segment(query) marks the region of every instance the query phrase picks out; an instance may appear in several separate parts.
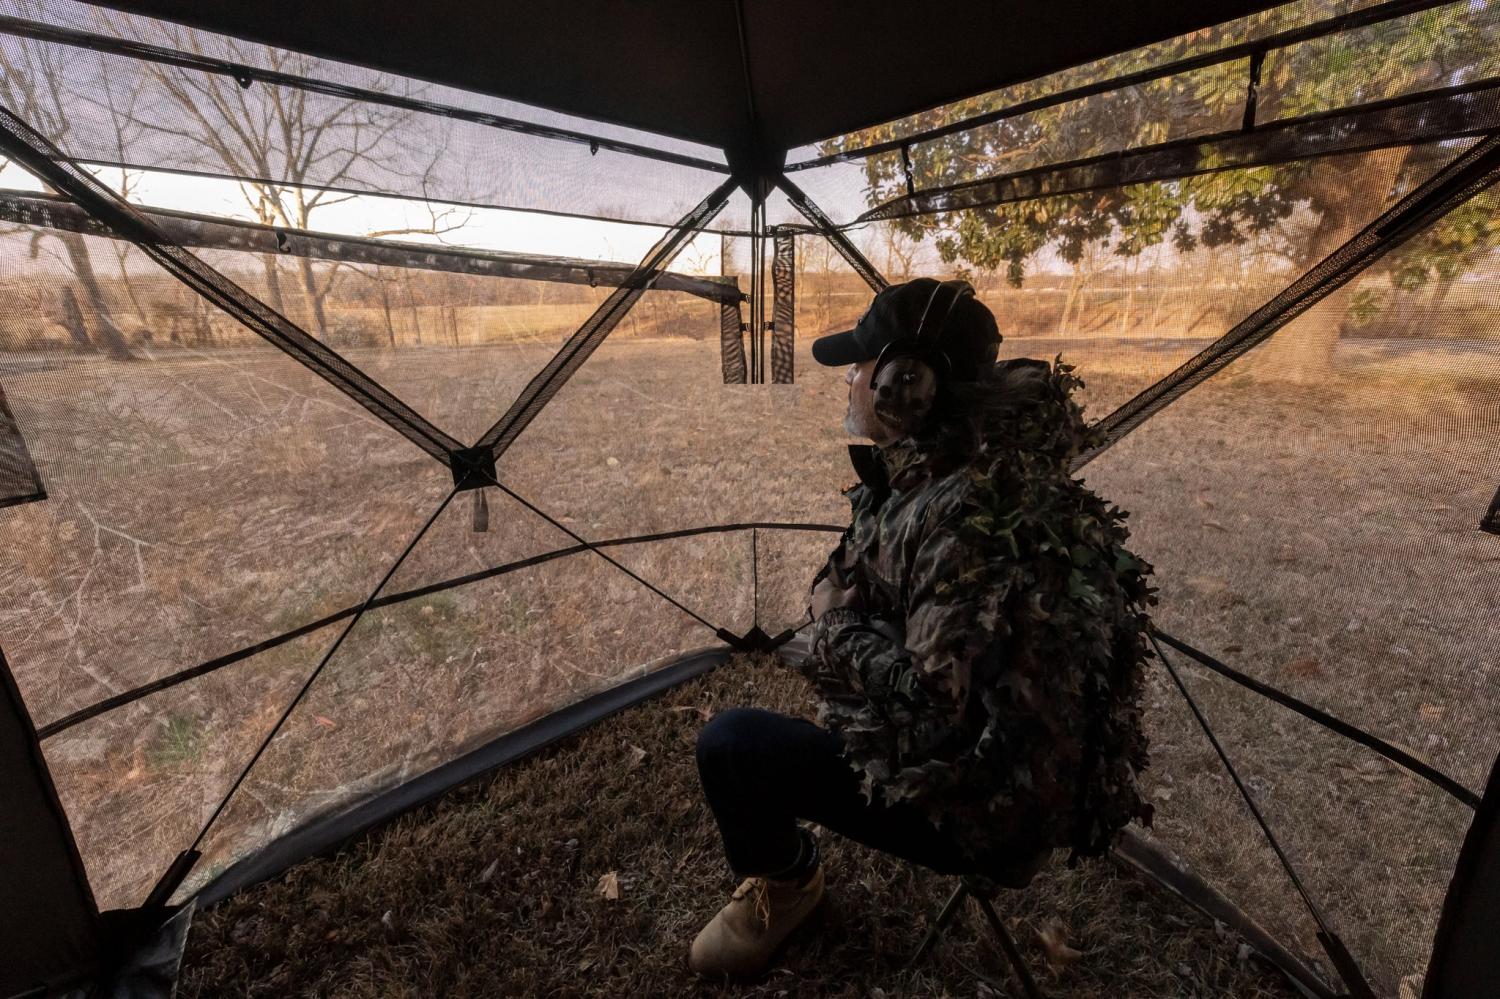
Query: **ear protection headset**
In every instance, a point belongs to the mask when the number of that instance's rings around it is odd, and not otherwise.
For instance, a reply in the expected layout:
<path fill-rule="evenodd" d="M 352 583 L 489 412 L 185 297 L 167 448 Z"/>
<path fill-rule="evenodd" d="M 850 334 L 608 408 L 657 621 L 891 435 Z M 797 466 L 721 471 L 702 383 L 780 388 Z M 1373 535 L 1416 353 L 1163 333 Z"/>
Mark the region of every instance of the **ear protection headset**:
<path fill-rule="evenodd" d="M 938 345 L 941 334 L 959 301 L 976 293 L 967 281 L 949 280 L 937 284 L 927 300 L 915 331 L 908 336 L 892 340 L 878 353 L 871 379 L 871 388 L 875 395 L 875 413 L 880 420 L 904 435 L 915 433 L 932 409 L 941 385 L 952 376 L 952 361 Z M 938 302 L 946 294 L 946 305 Z"/>

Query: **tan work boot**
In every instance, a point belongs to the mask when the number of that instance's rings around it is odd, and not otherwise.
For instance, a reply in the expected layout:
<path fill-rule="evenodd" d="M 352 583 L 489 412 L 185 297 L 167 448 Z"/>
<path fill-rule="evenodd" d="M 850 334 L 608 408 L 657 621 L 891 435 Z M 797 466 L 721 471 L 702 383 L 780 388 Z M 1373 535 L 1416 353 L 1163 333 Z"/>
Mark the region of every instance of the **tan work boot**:
<path fill-rule="evenodd" d="M 753 977 L 766 970 L 787 938 L 815 909 L 824 894 L 824 873 L 820 863 L 805 884 L 754 877 L 745 879 L 734 892 L 731 899 L 697 935 L 690 948 L 689 967 L 698 974 L 705 976 Z"/>

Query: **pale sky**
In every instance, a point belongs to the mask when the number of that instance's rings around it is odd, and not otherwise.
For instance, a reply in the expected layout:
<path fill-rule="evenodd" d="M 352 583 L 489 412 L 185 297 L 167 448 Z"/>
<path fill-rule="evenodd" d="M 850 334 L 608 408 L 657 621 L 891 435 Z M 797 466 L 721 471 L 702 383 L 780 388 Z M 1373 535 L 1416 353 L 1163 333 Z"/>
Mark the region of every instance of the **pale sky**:
<path fill-rule="evenodd" d="M 432 243 L 469 248 L 583 258 L 632 264 L 639 262 L 667 230 L 657 226 L 610 222 L 504 209 L 453 207 L 384 195 L 338 195 L 313 210 L 311 221 L 313 230 L 338 235 L 366 236 L 391 230 L 431 227 L 431 211 L 448 212 L 442 227 L 456 226 L 443 234 L 403 233 L 388 238 L 410 243 Z M 139 205 L 247 221 L 257 221 L 238 181 L 154 171 L 131 171 L 129 200 Z M 720 275 L 720 236 L 706 232 L 689 241 L 678 254 L 670 269 L 684 273 Z M 0 166 L 0 188 L 40 192 L 43 188 L 31 174 L 9 161 Z M 119 191 L 122 170 L 109 167 L 93 169 L 97 178 Z"/>

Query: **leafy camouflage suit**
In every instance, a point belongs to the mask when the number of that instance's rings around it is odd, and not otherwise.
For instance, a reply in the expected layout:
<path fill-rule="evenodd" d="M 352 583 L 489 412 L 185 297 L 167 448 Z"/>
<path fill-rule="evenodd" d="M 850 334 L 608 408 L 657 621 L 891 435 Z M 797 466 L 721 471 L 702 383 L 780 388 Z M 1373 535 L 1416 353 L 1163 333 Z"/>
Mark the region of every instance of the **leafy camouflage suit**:
<path fill-rule="evenodd" d="M 845 491 L 852 505 L 852 523 L 819 576 L 859 590 L 862 606 L 830 608 L 813 626 L 813 653 L 801 666 L 819 694 L 819 721 L 842 736 L 869 800 L 910 801 L 941 827 L 981 873 L 990 857 L 997 867 L 1014 858 L 1017 846 L 1068 847 L 1081 856 L 1100 853 L 1132 817 L 1149 823 L 1150 809 L 1137 794 L 1135 776 L 1148 762 L 1138 703 L 1144 662 L 1150 566 L 1126 549 L 1125 513 L 1108 506 L 1069 474 L 1068 461 L 1090 442 L 1090 434 L 1070 393 L 1080 384 L 1065 364 L 1002 362 L 977 383 L 955 384 L 924 432 L 882 448 L 850 449 L 863 481 Z"/>

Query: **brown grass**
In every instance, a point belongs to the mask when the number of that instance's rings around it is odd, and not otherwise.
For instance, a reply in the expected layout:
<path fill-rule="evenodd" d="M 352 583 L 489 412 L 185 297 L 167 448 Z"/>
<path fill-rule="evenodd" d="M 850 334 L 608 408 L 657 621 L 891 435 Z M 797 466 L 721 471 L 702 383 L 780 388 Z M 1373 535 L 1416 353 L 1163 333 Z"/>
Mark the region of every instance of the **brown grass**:
<path fill-rule="evenodd" d="M 326 860 L 314 861 L 199 916 L 190 940 L 181 993 L 185 996 L 570 996 L 581 995 L 935 996 L 1016 995 L 1003 959 L 972 910 L 952 928 L 935 953 L 910 974 L 902 969 L 952 882 L 825 833 L 822 837 L 831 884 L 825 910 L 787 953 L 781 966 L 757 985 L 724 987 L 699 982 L 684 968 L 687 943 L 732 890 L 712 819 L 699 793 L 691 746 L 705 714 L 744 702 L 804 714 L 807 688 L 775 660 L 753 657 L 721 669 L 400 820 Z M 1257 959 L 1240 960 L 1237 942 L 1159 891 L 1107 864 L 1044 872 L 1028 890 L 1002 898 L 1001 908 L 1049 995 L 1075 997 L 1169 996 L 1280 997 L 1292 995 Z M 1054 924 L 1083 956 L 1072 963 L 1049 964 L 1037 933 Z M 600 877 L 614 871 L 622 888 L 617 902 L 599 894 Z"/>

